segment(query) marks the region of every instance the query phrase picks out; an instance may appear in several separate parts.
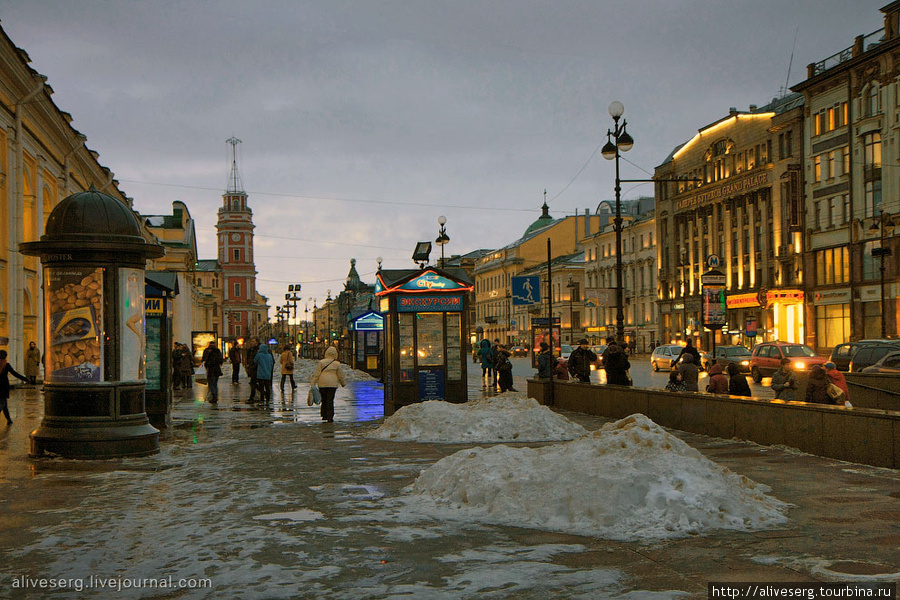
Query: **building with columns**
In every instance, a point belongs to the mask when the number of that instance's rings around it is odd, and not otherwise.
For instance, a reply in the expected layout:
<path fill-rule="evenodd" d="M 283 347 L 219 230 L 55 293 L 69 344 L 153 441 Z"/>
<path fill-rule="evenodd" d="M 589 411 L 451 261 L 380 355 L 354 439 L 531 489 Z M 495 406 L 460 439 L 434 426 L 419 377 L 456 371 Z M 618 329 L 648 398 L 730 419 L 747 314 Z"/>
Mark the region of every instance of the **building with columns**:
<path fill-rule="evenodd" d="M 253 232 L 255 227 L 252 220 L 252 212 L 248 204 L 248 196 L 243 187 L 236 162 L 236 147 L 240 140 L 232 138 L 228 141 L 233 147 L 233 160 L 227 188 L 223 198 L 223 205 L 218 210 L 217 232 L 218 246 L 218 262 L 222 272 L 223 315 L 225 328 L 223 335 L 230 338 L 239 338 L 257 335 L 259 328 L 268 321 L 266 304 L 256 291 L 256 272 L 253 251 Z"/>
<path fill-rule="evenodd" d="M 747 112 L 731 108 L 727 115 L 701 128 L 692 139 L 678 147 L 655 171 L 655 178 L 684 181 L 656 181 L 656 223 L 658 246 L 659 328 L 661 341 L 693 339 L 700 348 L 710 348 L 713 334 L 703 327 L 700 277 L 715 261 L 726 275 L 727 325 L 717 336 L 716 344 L 746 344 L 775 340 L 806 343 L 807 337 L 804 272 L 802 268 L 804 219 L 802 177 L 803 97 L 795 92 L 760 108 L 752 104 Z"/>
<path fill-rule="evenodd" d="M 0 247 L 0 348 L 8 351 L 12 365 L 17 369 L 23 368 L 24 352 L 30 341 L 36 341 L 43 355 L 42 276 L 39 258 L 23 256 L 18 250 L 19 244 L 38 240 L 43 233 L 48 215 L 63 198 L 94 186 L 98 191 L 111 196 L 130 206 L 131 202 L 119 188 L 112 172 L 98 162 L 99 154 L 86 146 L 86 137 L 71 126 L 72 116 L 58 107 L 52 99 L 53 91 L 44 75 L 34 69 L 26 51 L 17 47 L 0 27 L 0 146 L 6 150 L 0 153 L 0 235 L 4 242 Z"/>

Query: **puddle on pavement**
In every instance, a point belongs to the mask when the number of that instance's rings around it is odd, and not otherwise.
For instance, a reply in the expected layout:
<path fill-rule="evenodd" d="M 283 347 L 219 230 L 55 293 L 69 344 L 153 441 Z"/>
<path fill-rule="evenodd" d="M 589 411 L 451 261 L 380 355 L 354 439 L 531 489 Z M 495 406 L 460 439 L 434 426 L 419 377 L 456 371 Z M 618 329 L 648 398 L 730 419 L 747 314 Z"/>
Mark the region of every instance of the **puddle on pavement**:
<path fill-rule="evenodd" d="M 866 562 L 850 561 L 838 561 L 825 566 L 825 570 L 844 575 L 893 575 L 898 574 L 894 566 Z"/>

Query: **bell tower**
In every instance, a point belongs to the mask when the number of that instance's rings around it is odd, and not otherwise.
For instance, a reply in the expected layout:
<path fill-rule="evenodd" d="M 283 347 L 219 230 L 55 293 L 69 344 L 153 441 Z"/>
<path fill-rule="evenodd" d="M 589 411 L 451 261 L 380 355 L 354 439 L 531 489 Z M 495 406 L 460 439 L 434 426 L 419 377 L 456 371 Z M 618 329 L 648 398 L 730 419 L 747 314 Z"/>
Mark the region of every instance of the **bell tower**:
<path fill-rule="evenodd" d="M 232 136 L 226 142 L 232 145 L 232 166 L 223 200 L 223 205 L 219 208 L 217 221 L 218 257 L 223 277 L 223 330 L 226 336 L 240 338 L 256 335 L 259 324 L 259 317 L 255 286 L 256 272 L 253 251 L 253 231 L 252 212 L 247 204 L 248 197 L 243 187 L 236 160 L 236 147 L 242 141 Z"/>

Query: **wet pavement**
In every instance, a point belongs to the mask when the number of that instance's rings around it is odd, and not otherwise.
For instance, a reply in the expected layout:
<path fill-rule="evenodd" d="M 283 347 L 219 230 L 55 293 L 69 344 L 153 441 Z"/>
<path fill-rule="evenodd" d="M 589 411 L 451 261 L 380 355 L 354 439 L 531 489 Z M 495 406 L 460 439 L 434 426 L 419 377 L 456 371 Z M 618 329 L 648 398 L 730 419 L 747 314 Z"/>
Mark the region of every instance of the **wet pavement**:
<path fill-rule="evenodd" d="M 423 469 L 466 445 L 385 442 L 362 437 L 382 419 L 381 385 L 373 381 L 356 381 L 337 393 L 335 423 L 322 423 L 317 408 L 306 406 L 306 384 L 283 396 L 276 390 L 271 406 L 247 405 L 248 384 L 232 386 L 227 374 L 221 381 L 218 407 L 203 401 L 204 385 L 178 393 L 172 428 L 163 434 L 160 454 L 147 458 L 100 461 L 28 460 L 28 434 L 40 423 L 43 396 L 38 388 L 15 389 L 10 402 L 14 425 L 0 425 L 0 554 L 0 598 L 437 598 L 706 598 L 707 581 L 897 581 L 900 577 L 900 474 L 895 471 L 835 461 L 790 450 L 673 432 L 718 463 L 772 488 L 770 494 L 792 504 L 785 528 L 762 532 L 718 532 L 659 542 L 619 542 L 522 528 L 427 518 L 410 513 L 402 501 L 404 490 Z M 607 420 L 573 413 L 563 414 L 591 430 L 599 428 Z M 474 369 L 469 378 L 471 398 L 488 393 Z M 37 577 L 66 584 L 65 589 L 35 588 Z M 159 578 L 175 587 L 147 587 Z M 524 391 L 524 378 L 517 374 L 515 386 Z M 109 590 L 111 579 L 124 589 Z"/>

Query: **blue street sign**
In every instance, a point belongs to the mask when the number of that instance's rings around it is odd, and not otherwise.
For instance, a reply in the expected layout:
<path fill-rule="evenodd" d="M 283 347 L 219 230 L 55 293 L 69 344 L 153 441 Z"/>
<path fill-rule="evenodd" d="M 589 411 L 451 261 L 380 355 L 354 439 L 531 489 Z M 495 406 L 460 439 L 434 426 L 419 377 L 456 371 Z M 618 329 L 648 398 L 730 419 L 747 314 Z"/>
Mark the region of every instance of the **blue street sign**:
<path fill-rule="evenodd" d="M 512 288 L 512 303 L 517 306 L 522 305 L 529 305 L 541 303 L 540 280 L 539 276 L 515 276 L 511 278 Z"/>

